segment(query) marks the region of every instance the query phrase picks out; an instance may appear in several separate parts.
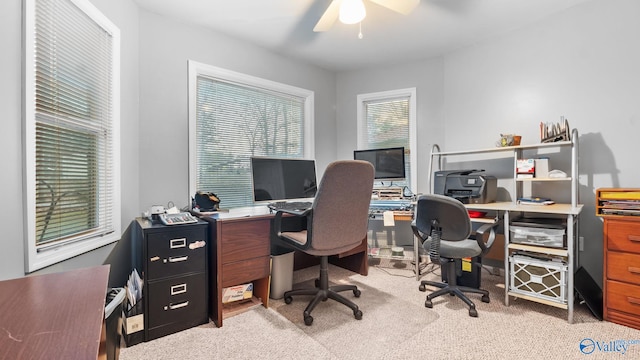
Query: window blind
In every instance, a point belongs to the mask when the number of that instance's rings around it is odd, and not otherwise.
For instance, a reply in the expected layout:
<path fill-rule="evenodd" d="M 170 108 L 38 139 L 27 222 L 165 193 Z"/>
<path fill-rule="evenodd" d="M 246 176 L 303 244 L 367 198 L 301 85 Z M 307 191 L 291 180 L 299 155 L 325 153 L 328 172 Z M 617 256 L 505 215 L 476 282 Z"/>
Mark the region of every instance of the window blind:
<path fill-rule="evenodd" d="M 288 158 L 302 158 L 304 154 L 305 98 L 264 88 L 198 75 L 197 80 L 196 111 L 196 190 L 215 192 L 221 199 L 222 206 L 226 208 L 253 205 L 250 156 L 264 156 Z"/>
<path fill-rule="evenodd" d="M 400 185 L 408 185 L 410 177 L 410 161 L 409 157 L 410 149 L 410 120 L 409 122 L 410 101 L 409 97 L 402 97 L 400 98 L 371 100 L 363 102 L 365 127 L 366 131 L 362 134 L 365 147 L 371 149 L 376 148 L 405 147 L 405 161 L 406 181 L 397 183 Z"/>
<path fill-rule="evenodd" d="M 113 148 L 113 42 L 112 35 L 69 0 L 35 0 L 35 114 L 35 211 L 36 243 L 38 251 L 69 242 L 106 234 L 114 231 L 113 212 L 114 191 L 113 174 L 114 163 Z"/>

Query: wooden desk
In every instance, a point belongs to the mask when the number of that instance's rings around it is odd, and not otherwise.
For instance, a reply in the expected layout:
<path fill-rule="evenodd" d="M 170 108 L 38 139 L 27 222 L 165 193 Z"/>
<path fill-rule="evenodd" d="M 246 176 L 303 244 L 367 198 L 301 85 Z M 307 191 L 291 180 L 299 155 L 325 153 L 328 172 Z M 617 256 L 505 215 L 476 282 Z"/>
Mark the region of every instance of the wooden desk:
<path fill-rule="evenodd" d="M 38 275 L 0 282 L 0 359 L 87 359 L 106 358 L 104 312 L 109 269 L 109 265 L 80 269 L 61 273 Z"/>
<path fill-rule="evenodd" d="M 209 249 L 210 317 L 218 327 L 222 326 L 224 318 L 240 310 L 236 304 L 222 304 L 222 289 L 228 287 L 252 282 L 254 301 L 248 305 L 259 303 L 268 308 L 270 280 L 271 256 L 271 241 L 272 237 L 271 224 L 275 214 L 270 213 L 265 206 L 252 208 L 235 209 L 228 213 L 220 213 L 213 215 L 200 217 L 209 223 L 209 233 L 210 245 Z M 367 243 L 365 237 L 360 247 L 334 257 L 329 261 L 334 264 L 364 275 L 368 274 Z M 317 263 L 314 258 L 302 253 L 296 253 L 294 262 L 296 270 Z"/>

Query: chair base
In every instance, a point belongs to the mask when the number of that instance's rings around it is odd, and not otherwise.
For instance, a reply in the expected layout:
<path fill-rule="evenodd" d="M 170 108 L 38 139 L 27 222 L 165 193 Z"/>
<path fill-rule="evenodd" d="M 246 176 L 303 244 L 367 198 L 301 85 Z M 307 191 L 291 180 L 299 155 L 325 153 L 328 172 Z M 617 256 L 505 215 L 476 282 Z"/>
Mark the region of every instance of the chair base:
<path fill-rule="evenodd" d="M 314 296 L 303 312 L 305 325 L 310 326 L 313 322 L 313 318 L 311 315 L 312 310 L 317 306 L 320 301 L 325 301 L 331 299 L 343 304 L 352 309 L 355 319 L 362 320 L 362 314 L 357 305 L 340 294 L 339 292 L 351 290 L 356 298 L 362 294 L 356 285 L 341 285 L 329 286 L 328 277 L 328 257 L 324 256 L 320 258 L 320 277 L 316 279 L 315 288 L 311 289 L 296 289 L 284 292 L 284 299 L 286 304 L 291 304 L 293 296 L 300 295 L 310 295 Z"/>
<path fill-rule="evenodd" d="M 477 317 L 478 315 L 475 305 L 464 293 L 474 293 L 482 295 L 481 302 L 490 303 L 489 293 L 487 290 L 474 288 L 463 286 L 457 286 L 456 281 L 455 262 L 449 258 L 444 268 L 447 272 L 447 278 L 450 283 L 445 283 L 423 280 L 419 287 L 419 291 L 426 291 L 426 285 L 437 287 L 440 288 L 428 295 L 425 301 L 425 307 L 431 308 L 433 307 L 432 300 L 437 297 L 446 294 L 453 296 L 456 296 L 466 303 L 469 308 L 469 316 L 473 317 Z"/>

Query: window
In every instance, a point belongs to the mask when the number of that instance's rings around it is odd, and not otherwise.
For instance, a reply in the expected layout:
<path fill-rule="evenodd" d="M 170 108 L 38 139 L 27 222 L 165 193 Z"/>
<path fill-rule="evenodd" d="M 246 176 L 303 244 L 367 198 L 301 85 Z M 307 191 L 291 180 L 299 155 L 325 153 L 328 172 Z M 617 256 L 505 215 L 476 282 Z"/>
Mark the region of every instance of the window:
<path fill-rule="evenodd" d="M 415 88 L 404 89 L 358 95 L 357 100 L 358 137 L 357 142 L 358 149 L 372 149 L 376 148 L 405 147 L 406 180 L 402 182 L 395 182 L 393 186 L 407 186 L 414 194 L 417 180 L 416 161 L 415 149 L 416 145 L 416 92 Z"/>
<path fill-rule="evenodd" d="M 192 197 L 196 191 L 208 191 L 216 193 L 220 197 L 222 207 L 227 208 L 253 205 L 252 186 L 250 163 L 250 156 L 265 156 L 287 158 L 313 158 L 313 123 L 312 119 L 313 92 L 295 87 L 269 81 L 190 61 L 189 66 L 189 150 L 190 192 Z"/>
<path fill-rule="evenodd" d="M 25 225 L 27 257 L 26 272 L 30 272 L 94 249 L 120 239 L 119 118 L 119 30 L 86 0 L 25 0 L 24 102 L 25 204 Z"/>

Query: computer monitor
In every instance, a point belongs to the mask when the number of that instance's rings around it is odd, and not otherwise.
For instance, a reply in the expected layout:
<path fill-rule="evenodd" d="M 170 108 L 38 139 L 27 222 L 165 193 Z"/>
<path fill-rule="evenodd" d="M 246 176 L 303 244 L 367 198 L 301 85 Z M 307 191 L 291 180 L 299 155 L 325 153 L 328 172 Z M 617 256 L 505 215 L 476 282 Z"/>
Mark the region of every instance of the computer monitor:
<path fill-rule="evenodd" d="M 261 203 L 299 199 L 309 199 L 315 197 L 317 186 L 315 160 L 265 157 L 251 157 L 252 186 L 253 190 L 254 202 Z"/>
<path fill-rule="evenodd" d="M 399 181 L 405 179 L 405 164 L 404 147 L 396 147 L 392 148 L 388 148 L 361 150 L 354 150 L 354 159 L 367 161 L 373 164 L 375 171 L 375 179 L 380 181 L 384 180 L 391 181 Z"/>

